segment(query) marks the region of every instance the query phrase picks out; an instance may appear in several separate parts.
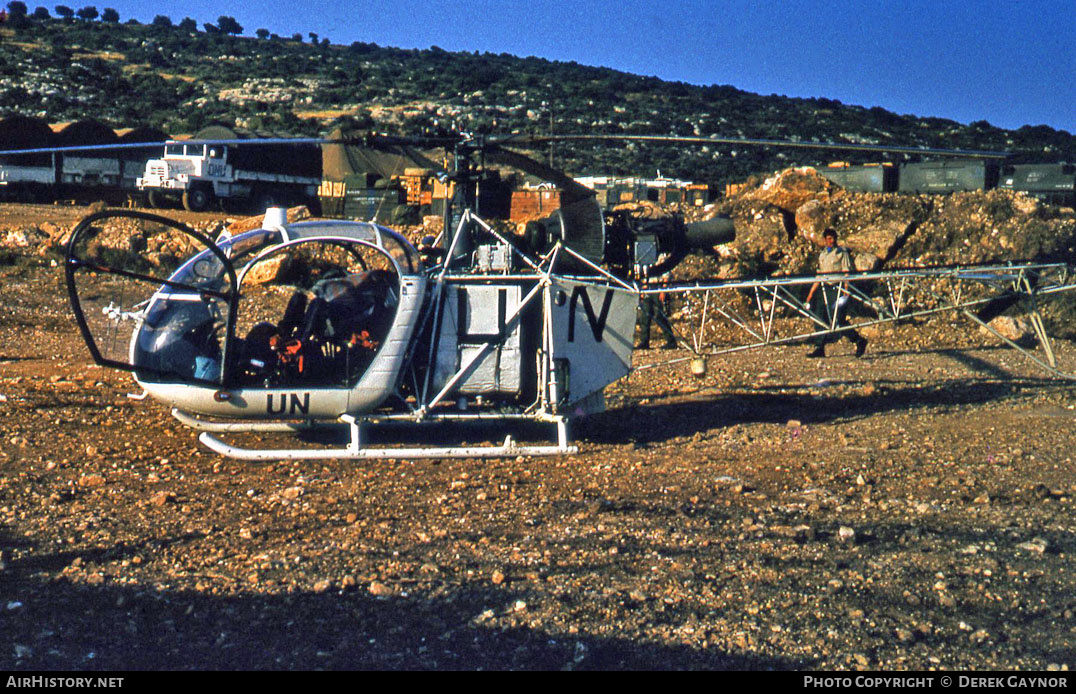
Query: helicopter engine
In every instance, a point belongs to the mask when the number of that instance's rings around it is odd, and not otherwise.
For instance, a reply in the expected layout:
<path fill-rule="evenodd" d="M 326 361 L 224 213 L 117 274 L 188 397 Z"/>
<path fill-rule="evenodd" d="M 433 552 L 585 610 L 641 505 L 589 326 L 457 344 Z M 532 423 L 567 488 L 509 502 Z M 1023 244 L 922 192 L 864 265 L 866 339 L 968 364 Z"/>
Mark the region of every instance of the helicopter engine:
<path fill-rule="evenodd" d="M 678 216 L 655 218 L 640 217 L 627 211 L 613 211 L 606 222 L 605 262 L 618 276 L 642 279 L 660 276 L 670 271 L 690 253 L 696 251 L 712 253 L 715 246 L 735 240 L 735 226 L 729 217 L 718 217 L 698 222 L 686 223 Z"/>

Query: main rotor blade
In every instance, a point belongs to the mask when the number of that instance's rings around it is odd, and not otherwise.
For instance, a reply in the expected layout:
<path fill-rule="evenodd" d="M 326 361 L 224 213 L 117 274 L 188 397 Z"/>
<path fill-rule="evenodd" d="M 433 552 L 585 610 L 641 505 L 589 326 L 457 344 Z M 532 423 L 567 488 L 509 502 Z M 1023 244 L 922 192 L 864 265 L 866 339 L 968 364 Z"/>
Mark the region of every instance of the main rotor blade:
<path fill-rule="evenodd" d="M 509 166 L 555 184 L 561 190 L 560 209 L 555 213 L 563 223 L 562 231 L 565 244 L 592 262 L 600 263 L 604 255 L 605 237 L 605 227 L 601 208 L 597 202 L 595 191 L 577 182 L 562 171 L 549 166 L 521 153 L 499 146 L 489 146 L 484 155 L 488 162 Z"/>
<path fill-rule="evenodd" d="M 932 154 L 944 156 L 990 159 L 1003 159 L 1010 156 L 1010 152 L 949 149 L 937 149 L 907 146 L 825 142 L 791 141 L 750 138 L 737 138 L 713 136 L 619 135 L 613 134 L 564 134 L 560 135 L 517 135 L 500 138 L 491 138 L 491 142 L 524 146 L 529 145 L 539 145 L 552 142 L 591 141 L 632 141 L 662 143 L 712 144 L 724 144 L 822 149 L 920 154 Z"/>
<path fill-rule="evenodd" d="M 229 139 L 207 140 L 176 140 L 149 142 L 103 144 L 95 145 L 82 145 L 25 149 L 4 150 L 0 151 L 0 156 L 77 152 L 94 152 L 138 149 L 159 148 L 168 145 L 220 145 L 248 147 L 253 146 L 278 145 L 312 145 L 338 143 L 343 141 L 323 138 L 265 138 L 263 139 Z"/>
<path fill-rule="evenodd" d="M 492 163 L 510 166 L 519 170 L 555 184 L 562 190 L 562 202 L 567 205 L 577 200 L 594 197 L 595 192 L 579 183 L 560 170 L 549 166 L 527 155 L 498 146 L 489 149 L 485 154 L 486 160 Z"/>
<path fill-rule="evenodd" d="M 587 134 L 537 135 L 517 134 L 485 137 L 485 142 L 491 145 L 536 146 L 552 142 L 588 141 L 593 142 L 635 141 L 639 142 L 762 146 L 917 154 L 933 154 L 943 156 L 989 159 L 1006 159 L 1010 152 L 928 148 L 921 147 L 830 142 L 817 142 L 707 136 Z M 247 147 L 273 145 L 311 145 L 334 144 L 356 145 L 374 148 L 380 146 L 451 147 L 466 139 L 462 135 L 436 136 L 395 136 L 372 133 L 359 138 L 272 138 L 173 140 L 158 142 L 122 143 L 0 150 L 0 156 L 78 152 L 97 152 L 162 147 L 168 144 L 201 145 L 226 145 Z"/>

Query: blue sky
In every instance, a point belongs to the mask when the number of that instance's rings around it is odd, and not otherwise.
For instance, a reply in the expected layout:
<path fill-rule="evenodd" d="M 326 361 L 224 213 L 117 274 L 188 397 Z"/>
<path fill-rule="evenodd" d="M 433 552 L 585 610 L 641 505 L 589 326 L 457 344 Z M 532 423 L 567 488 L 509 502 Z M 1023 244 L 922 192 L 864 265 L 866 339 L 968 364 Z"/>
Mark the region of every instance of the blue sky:
<path fill-rule="evenodd" d="M 653 1 L 631 0 L 469 0 L 263 0 L 256 2 L 193 0 L 146 1 L 106 0 L 97 8 L 114 7 L 122 18 L 148 22 L 158 13 L 178 21 L 188 15 L 202 24 L 223 15 L 234 16 L 250 36 L 260 27 L 285 36 L 314 33 L 340 45 L 362 40 L 388 46 L 502 53 L 576 62 L 697 84 L 726 84 L 755 93 L 828 98 L 866 107 L 879 106 L 898 113 L 948 118 L 964 123 L 983 119 L 1004 129 L 1043 124 L 1076 133 L 1076 2 L 1072 0 L 1010 0 L 1003 2 L 960 0 L 711 0 Z"/>

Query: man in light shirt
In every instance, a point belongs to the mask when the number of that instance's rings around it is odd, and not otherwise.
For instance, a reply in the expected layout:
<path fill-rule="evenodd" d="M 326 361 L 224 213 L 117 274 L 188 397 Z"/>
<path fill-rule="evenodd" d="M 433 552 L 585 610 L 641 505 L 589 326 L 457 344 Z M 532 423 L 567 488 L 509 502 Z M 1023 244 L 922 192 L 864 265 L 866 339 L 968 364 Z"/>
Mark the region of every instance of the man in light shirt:
<path fill-rule="evenodd" d="M 821 305 L 816 310 L 816 314 L 833 329 L 849 326 L 845 313 L 849 297 L 845 283 L 838 282 L 823 288 Z M 853 268 L 851 256 L 847 248 L 838 245 L 836 231 L 828 227 L 823 235 L 826 245 L 820 253 L 818 267 L 818 274 L 844 273 L 849 274 Z M 810 358 L 825 358 L 825 344 L 836 342 L 843 337 L 855 343 L 855 357 L 862 357 L 866 349 L 867 339 L 859 334 L 853 329 L 818 336 L 815 349 L 806 356 Z M 822 282 L 815 282 L 811 287 L 806 298 L 806 308 L 811 311 L 811 302 Z"/>

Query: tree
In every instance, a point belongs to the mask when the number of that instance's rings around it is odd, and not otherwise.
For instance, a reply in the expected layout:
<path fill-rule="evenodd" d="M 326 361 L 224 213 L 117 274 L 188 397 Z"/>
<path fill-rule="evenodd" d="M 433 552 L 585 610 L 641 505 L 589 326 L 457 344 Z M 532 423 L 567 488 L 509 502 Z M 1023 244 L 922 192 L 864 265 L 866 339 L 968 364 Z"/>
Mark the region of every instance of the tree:
<path fill-rule="evenodd" d="M 197 32 L 197 23 L 194 19 L 189 17 L 186 17 L 178 23 L 178 28 L 184 31 L 191 32 Z"/>
<path fill-rule="evenodd" d="M 156 15 L 150 24 L 155 27 L 165 28 L 169 28 L 173 26 L 171 18 L 165 15 Z"/>
<path fill-rule="evenodd" d="M 309 32 L 308 35 L 310 39 L 312 44 L 317 45 L 319 37 L 317 33 L 311 32 Z"/>
<path fill-rule="evenodd" d="M 242 34 L 243 28 L 232 16 L 220 16 L 218 19 L 217 25 L 221 33 L 232 35 L 237 35 Z"/>
<path fill-rule="evenodd" d="M 256 30 L 255 35 L 260 39 L 268 39 L 270 36 L 270 32 L 266 29 L 260 28 Z"/>
<path fill-rule="evenodd" d="M 120 16 L 117 10 L 110 8 L 105 8 L 102 13 L 101 16 L 102 21 L 110 23 L 118 23 L 120 20 Z"/>
<path fill-rule="evenodd" d="M 48 10 L 45 7 L 39 6 L 33 11 L 32 17 L 36 20 L 42 21 L 47 20 L 51 18 Z"/>
<path fill-rule="evenodd" d="M 292 40 L 298 42 L 298 43 L 302 43 L 303 39 L 302 34 L 300 33 L 296 33 L 292 35 Z"/>
<path fill-rule="evenodd" d="M 59 5 L 54 8 L 57 15 L 63 19 L 69 20 L 73 17 L 75 13 L 73 9 L 67 6 L 63 5 Z"/>
<path fill-rule="evenodd" d="M 18 31 L 27 27 L 30 23 L 27 13 L 27 9 L 25 3 L 14 1 L 7 5 L 8 11 L 8 15 L 6 19 L 7 26 L 14 30 Z"/>
<path fill-rule="evenodd" d="M 27 27 L 30 23 L 27 13 L 27 9 L 26 4 L 17 0 L 7 3 L 7 16 L 6 21 L 8 26 L 12 29 L 18 31 Z"/>
<path fill-rule="evenodd" d="M 87 21 L 91 21 L 97 18 L 99 15 L 97 8 L 93 6 L 87 6 L 79 9 L 76 14 L 79 18 Z"/>

